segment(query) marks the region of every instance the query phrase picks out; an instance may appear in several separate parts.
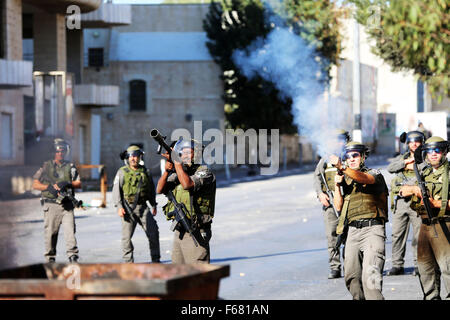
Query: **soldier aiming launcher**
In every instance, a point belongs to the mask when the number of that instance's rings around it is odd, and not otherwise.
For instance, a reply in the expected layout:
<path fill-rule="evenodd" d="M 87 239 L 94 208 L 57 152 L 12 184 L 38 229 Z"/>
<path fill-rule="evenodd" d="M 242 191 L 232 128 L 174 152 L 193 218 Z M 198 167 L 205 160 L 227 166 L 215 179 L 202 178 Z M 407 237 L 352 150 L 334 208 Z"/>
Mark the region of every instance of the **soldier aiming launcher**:
<path fill-rule="evenodd" d="M 171 190 L 169 190 L 166 195 L 167 195 L 168 199 L 174 206 L 174 211 L 167 213 L 168 218 L 173 218 L 174 220 L 170 230 L 175 231 L 176 229 L 180 231 L 180 236 L 181 238 L 184 232 L 188 232 L 190 235 L 196 247 L 198 247 L 198 241 L 194 235 L 194 231 L 191 225 L 190 221 L 187 216 L 188 211 L 185 205 L 182 203 L 177 202 Z M 156 129 L 152 129 L 150 132 L 150 136 L 157 141 L 159 145 L 156 153 L 161 154 L 163 147 L 171 156 L 173 149 L 165 141 L 166 137 L 161 135 L 161 133 Z M 173 142 L 172 146 L 175 144 Z"/>

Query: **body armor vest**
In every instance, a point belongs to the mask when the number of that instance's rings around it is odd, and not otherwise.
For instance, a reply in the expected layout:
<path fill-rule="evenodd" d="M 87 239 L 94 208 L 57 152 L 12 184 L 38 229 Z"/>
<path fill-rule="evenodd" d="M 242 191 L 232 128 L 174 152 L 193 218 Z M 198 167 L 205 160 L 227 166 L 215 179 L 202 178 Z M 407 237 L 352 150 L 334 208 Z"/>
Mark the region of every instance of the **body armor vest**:
<path fill-rule="evenodd" d="M 337 168 L 332 166 L 331 164 L 327 163 L 324 172 L 325 179 L 329 189 L 333 192 L 334 192 L 335 184 L 335 176 L 337 173 Z M 322 185 L 322 190 L 325 194 L 326 190 L 326 189 L 324 185 Z"/>
<path fill-rule="evenodd" d="M 414 170 L 409 170 L 405 169 L 395 175 L 395 177 L 391 180 L 390 199 L 391 205 L 391 209 L 395 209 L 395 197 L 398 196 L 400 190 L 402 186 L 407 185 L 413 185 L 412 181 L 416 181 L 416 178 Z M 409 157 L 410 153 L 408 152 L 403 155 L 402 159 L 406 159 Z"/>
<path fill-rule="evenodd" d="M 123 172 L 123 183 L 122 187 L 124 199 L 130 204 L 134 203 L 136 196 L 139 190 L 139 195 L 138 204 L 144 204 L 147 199 L 149 192 L 150 185 L 149 178 L 146 171 L 146 167 L 140 167 L 135 170 L 132 169 L 127 166 L 120 167 Z M 139 189 L 139 184 L 140 180 L 142 182 Z"/>
<path fill-rule="evenodd" d="M 380 184 L 364 185 L 355 182 L 347 177 L 346 178 L 346 182 L 352 188 L 352 192 L 345 196 L 344 200 L 348 202 L 346 210 L 346 212 L 342 212 L 344 216 L 346 215 L 349 222 L 362 219 L 381 218 L 387 221 L 388 215 L 387 200 L 388 190 L 383 177 L 382 177 L 384 186 L 382 191 L 379 185 Z M 363 173 L 368 171 L 363 169 Z"/>
<path fill-rule="evenodd" d="M 71 167 L 72 167 L 71 163 L 65 161 L 60 164 L 62 165 L 58 165 L 52 160 L 50 160 L 45 162 L 43 166 L 43 170 L 40 181 L 45 184 L 50 184 L 52 185 L 61 182 L 65 181 L 72 182 L 71 173 Z M 48 191 L 42 191 L 42 197 L 48 199 L 54 200 L 58 197 L 56 197 Z M 73 193 L 73 188 L 67 188 L 67 189 Z"/>
<path fill-rule="evenodd" d="M 185 190 L 180 183 L 173 189 L 173 194 L 177 202 L 184 204 L 188 212 L 187 217 L 190 219 L 196 215 L 202 215 L 200 224 L 210 222 L 214 216 L 216 187 L 215 183 L 206 186 L 195 192 L 189 190 Z M 174 205 L 169 201 L 164 207 L 163 209 L 166 215 L 170 212 L 174 210 Z M 191 175 L 195 174 L 198 170 L 204 170 L 205 166 L 200 166 L 192 168 L 188 174 Z"/>

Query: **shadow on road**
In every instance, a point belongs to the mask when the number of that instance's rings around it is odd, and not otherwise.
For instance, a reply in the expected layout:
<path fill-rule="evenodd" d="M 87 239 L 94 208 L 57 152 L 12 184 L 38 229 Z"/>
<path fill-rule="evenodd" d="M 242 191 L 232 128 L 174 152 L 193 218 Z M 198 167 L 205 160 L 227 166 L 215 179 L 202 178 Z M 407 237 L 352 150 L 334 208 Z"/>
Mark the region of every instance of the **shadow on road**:
<path fill-rule="evenodd" d="M 227 258 L 211 259 L 211 263 L 218 263 L 237 260 L 257 259 L 262 258 L 285 255 L 297 254 L 310 253 L 314 252 L 327 251 L 327 248 L 320 248 L 318 249 L 301 250 L 286 252 L 276 253 L 263 255 L 253 256 L 249 256 L 231 257 Z"/>

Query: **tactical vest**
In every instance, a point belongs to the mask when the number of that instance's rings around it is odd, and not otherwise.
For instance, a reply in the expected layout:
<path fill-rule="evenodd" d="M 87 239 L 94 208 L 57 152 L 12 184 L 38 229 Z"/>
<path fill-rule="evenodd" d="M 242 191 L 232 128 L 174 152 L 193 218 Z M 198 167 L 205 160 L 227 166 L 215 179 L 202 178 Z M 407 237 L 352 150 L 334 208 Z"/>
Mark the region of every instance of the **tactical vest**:
<path fill-rule="evenodd" d="M 127 166 L 124 166 L 119 169 L 123 171 L 123 182 L 122 189 L 124 198 L 130 205 L 134 203 L 136 195 L 139 193 L 138 204 L 143 204 L 147 200 L 149 200 L 148 197 L 150 186 L 149 177 L 147 171 L 145 167 L 139 167 L 138 169 L 134 170 Z M 139 185 L 139 181 L 142 181 L 139 190 L 138 189 Z"/>
<path fill-rule="evenodd" d="M 44 184 L 50 184 L 52 185 L 61 182 L 65 181 L 72 182 L 71 172 L 72 164 L 65 161 L 60 164 L 62 165 L 57 165 L 53 160 L 50 160 L 43 163 L 43 170 L 40 181 Z M 56 197 L 48 191 L 42 191 L 42 197 L 48 199 L 54 200 L 58 197 Z M 73 189 L 69 188 L 67 189 L 73 192 Z"/>
<path fill-rule="evenodd" d="M 386 222 L 388 219 L 388 209 L 387 202 L 388 190 L 383 176 L 381 175 L 383 186 L 382 185 L 383 190 L 380 191 L 380 187 L 378 183 L 364 185 L 356 182 L 346 176 L 345 181 L 350 187 L 352 191 L 344 197 L 344 202 L 337 230 L 338 235 L 342 233 L 345 218 L 347 218 L 349 223 L 356 220 L 365 219 L 381 218 Z M 365 172 L 369 171 L 365 167 L 360 171 Z"/>
<path fill-rule="evenodd" d="M 394 209 L 395 205 L 395 200 L 394 199 L 396 195 L 397 197 L 402 186 L 407 185 L 407 181 L 414 180 L 416 177 L 414 171 L 415 170 L 409 170 L 405 169 L 400 172 L 396 174 L 394 178 L 391 181 L 390 197 L 391 209 Z M 409 152 L 402 157 L 402 159 L 407 159 L 409 156 Z"/>
<path fill-rule="evenodd" d="M 329 189 L 333 192 L 334 192 L 335 184 L 335 176 L 337 172 L 337 168 L 332 166 L 331 164 L 327 163 L 324 172 L 325 179 Z M 324 185 L 322 183 L 322 190 L 325 194 L 326 190 L 326 189 Z"/>
<path fill-rule="evenodd" d="M 214 180 L 214 184 L 206 186 L 195 192 L 189 190 L 185 190 L 180 183 L 174 188 L 173 193 L 176 201 L 184 204 L 188 212 L 187 217 L 190 219 L 195 216 L 194 220 L 197 219 L 196 215 L 201 215 L 199 224 L 203 224 L 211 221 L 214 215 L 216 186 Z M 167 214 L 174 210 L 174 205 L 169 201 L 163 208 L 165 214 Z M 204 170 L 206 166 L 198 166 L 196 169 L 195 167 L 187 174 L 192 175 L 200 170 Z"/>

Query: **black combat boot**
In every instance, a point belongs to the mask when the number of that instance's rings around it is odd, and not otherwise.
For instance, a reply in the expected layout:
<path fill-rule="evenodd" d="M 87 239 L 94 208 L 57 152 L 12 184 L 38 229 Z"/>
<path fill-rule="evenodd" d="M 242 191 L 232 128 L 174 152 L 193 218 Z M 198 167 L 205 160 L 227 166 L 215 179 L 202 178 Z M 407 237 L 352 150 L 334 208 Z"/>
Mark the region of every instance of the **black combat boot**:
<path fill-rule="evenodd" d="M 329 273 L 328 279 L 333 279 L 340 278 L 341 276 L 341 271 L 339 270 L 331 270 L 330 275 Z"/>
<path fill-rule="evenodd" d="M 70 258 L 69 256 L 69 262 L 72 263 L 78 263 L 78 258 L 79 260 L 78 256 L 74 255 L 73 254 Z"/>
<path fill-rule="evenodd" d="M 404 268 L 402 267 L 392 267 L 387 274 L 388 276 L 399 275 L 403 275 L 404 273 Z"/>

